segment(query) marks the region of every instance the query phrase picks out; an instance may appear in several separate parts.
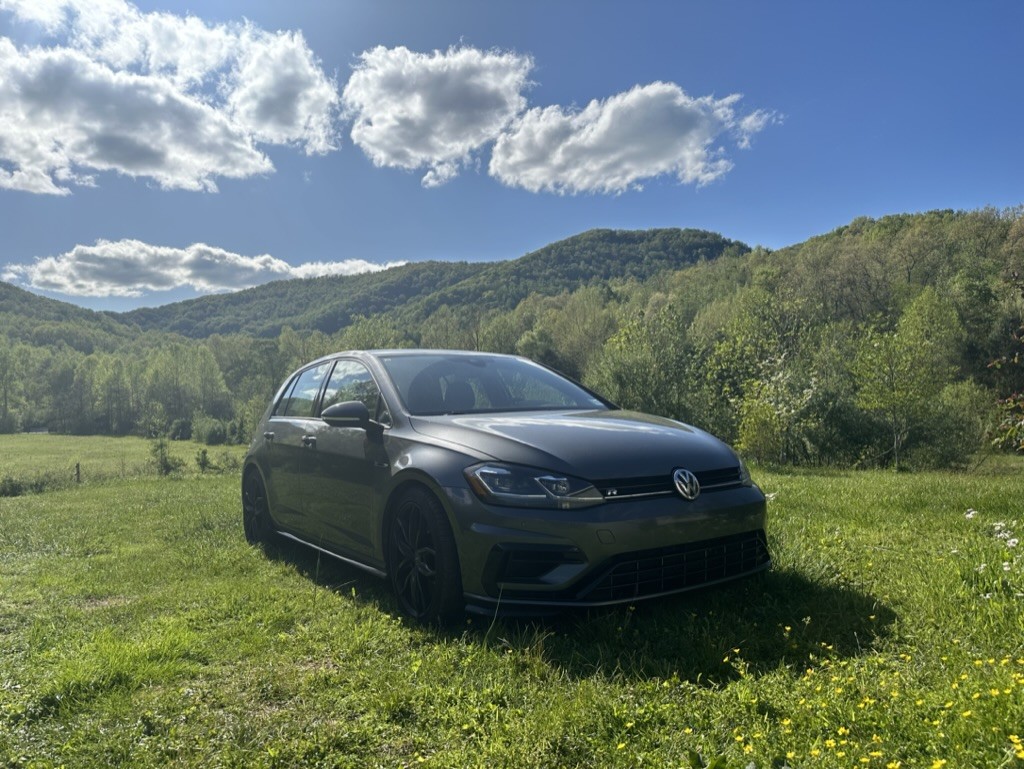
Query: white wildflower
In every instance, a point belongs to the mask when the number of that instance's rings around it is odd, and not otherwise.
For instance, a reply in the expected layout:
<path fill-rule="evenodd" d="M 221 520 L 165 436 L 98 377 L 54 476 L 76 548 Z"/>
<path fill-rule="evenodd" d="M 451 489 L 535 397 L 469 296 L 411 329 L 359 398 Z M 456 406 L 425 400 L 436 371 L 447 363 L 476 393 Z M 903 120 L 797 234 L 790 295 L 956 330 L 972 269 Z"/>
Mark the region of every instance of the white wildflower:
<path fill-rule="evenodd" d="M 974 518 L 977 514 L 977 511 L 970 507 L 965 514 L 965 518 L 969 520 Z"/>

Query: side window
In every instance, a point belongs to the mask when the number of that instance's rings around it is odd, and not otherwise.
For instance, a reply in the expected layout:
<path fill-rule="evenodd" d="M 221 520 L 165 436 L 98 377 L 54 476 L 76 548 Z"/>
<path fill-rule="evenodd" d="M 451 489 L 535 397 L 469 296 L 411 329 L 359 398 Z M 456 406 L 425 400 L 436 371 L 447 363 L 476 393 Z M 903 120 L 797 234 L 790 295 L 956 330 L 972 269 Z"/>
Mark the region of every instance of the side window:
<path fill-rule="evenodd" d="M 281 417 L 291 417 L 308 418 L 313 416 L 314 406 L 322 384 L 330 368 L 330 363 L 325 363 L 318 366 L 305 370 L 297 377 L 295 382 L 278 404 L 273 415 Z"/>
<path fill-rule="evenodd" d="M 360 401 L 366 406 L 372 419 L 384 422 L 383 416 L 386 412 L 386 407 L 383 402 L 378 388 L 368 369 L 358 361 L 340 360 L 336 365 L 328 383 L 323 400 L 323 408 L 338 403 L 349 401 Z"/>

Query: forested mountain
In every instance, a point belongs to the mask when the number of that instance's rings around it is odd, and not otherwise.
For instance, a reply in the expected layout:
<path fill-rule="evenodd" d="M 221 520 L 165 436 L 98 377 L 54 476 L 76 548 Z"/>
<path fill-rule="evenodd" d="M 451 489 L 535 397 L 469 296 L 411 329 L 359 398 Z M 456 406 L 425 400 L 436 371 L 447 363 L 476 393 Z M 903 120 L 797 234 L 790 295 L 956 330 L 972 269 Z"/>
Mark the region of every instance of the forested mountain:
<path fill-rule="evenodd" d="M 67 303 L 42 297 L 0 281 L 0 342 L 21 342 L 40 347 L 64 345 L 84 353 L 90 353 L 99 349 L 111 350 L 140 334 L 140 329 L 125 318 L 96 312 Z"/>
<path fill-rule="evenodd" d="M 458 283 L 486 268 L 480 264 L 436 262 L 423 262 L 406 265 L 375 273 L 278 281 L 234 293 L 213 295 L 154 308 L 143 308 L 124 314 L 125 320 L 146 329 L 172 332 L 193 338 L 205 338 L 215 334 L 245 333 L 252 336 L 275 337 L 286 326 L 310 331 L 334 332 L 348 325 L 355 316 L 370 316 L 398 308 L 429 293 Z"/>
<path fill-rule="evenodd" d="M 774 252 L 696 230 L 590 231 L 514 260 L 489 263 L 416 263 L 374 274 L 277 282 L 245 291 L 117 315 L 94 313 L 0 284 L 0 431 L 45 427 L 54 431 L 196 436 L 208 441 L 245 440 L 267 400 L 289 371 L 316 356 L 339 349 L 409 346 L 461 348 L 524 354 L 561 369 L 624 405 L 693 422 L 738 445 L 748 456 L 765 462 L 852 465 L 938 466 L 963 464 L 984 444 L 1024 450 L 1024 209 L 939 212 L 857 219 L 835 231 Z"/>
<path fill-rule="evenodd" d="M 424 262 L 404 265 L 384 272 L 275 282 L 233 294 L 210 296 L 153 309 L 142 309 L 124 314 L 124 319 L 145 329 L 169 331 L 195 338 L 238 332 L 258 336 L 275 336 L 285 327 L 331 334 L 345 328 L 356 318 L 392 312 L 405 323 L 418 323 L 442 306 L 471 306 L 482 311 L 513 308 L 530 294 L 553 295 L 585 285 L 620 278 L 631 278 L 642 281 L 696 262 L 749 251 L 748 247 L 713 233 L 695 230 L 662 229 L 646 231 L 595 230 L 558 242 L 515 260 L 486 263 Z"/>

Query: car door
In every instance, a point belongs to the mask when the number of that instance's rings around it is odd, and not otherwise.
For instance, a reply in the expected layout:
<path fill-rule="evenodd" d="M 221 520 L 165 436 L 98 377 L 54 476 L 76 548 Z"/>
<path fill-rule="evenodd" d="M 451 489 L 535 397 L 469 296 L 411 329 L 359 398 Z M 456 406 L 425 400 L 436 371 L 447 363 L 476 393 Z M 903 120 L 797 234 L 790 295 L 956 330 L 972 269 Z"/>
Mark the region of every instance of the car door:
<path fill-rule="evenodd" d="M 315 471 L 303 479 L 304 514 L 315 528 L 317 539 L 313 544 L 322 545 L 341 553 L 373 558 L 375 532 L 379 525 L 374 511 L 375 495 L 389 476 L 389 465 L 385 448 L 385 431 L 378 428 L 332 427 L 320 420 L 315 430 Z M 390 419 L 376 383 L 368 369 L 357 360 L 341 359 L 336 364 L 326 386 L 320 410 L 336 403 L 358 400 L 366 405 L 371 418 L 389 425 Z"/>
<path fill-rule="evenodd" d="M 310 537 L 311 529 L 303 509 L 303 476 L 315 471 L 316 456 L 312 449 L 315 444 L 315 428 L 323 422 L 313 416 L 324 383 L 331 368 L 331 362 L 325 362 L 300 372 L 277 404 L 268 424 L 267 438 L 270 442 L 268 492 L 273 513 L 279 524 L 299 536 Z"/>

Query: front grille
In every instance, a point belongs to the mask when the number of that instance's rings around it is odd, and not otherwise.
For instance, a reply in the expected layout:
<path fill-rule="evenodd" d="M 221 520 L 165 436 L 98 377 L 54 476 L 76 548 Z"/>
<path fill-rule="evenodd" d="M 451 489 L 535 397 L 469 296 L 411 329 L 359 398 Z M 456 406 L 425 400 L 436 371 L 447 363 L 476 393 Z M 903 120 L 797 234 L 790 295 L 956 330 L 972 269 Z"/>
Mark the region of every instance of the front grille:
<path fill-rule="evenodd" d="M 607 500 L 611 501 L 640 496 L 653 496 L 653 495 L 674 493 L 674 486 L 671 477 L 659 476 L 657 477 L 617 479 L 602 481 L 595 484 L 597 488 Z"/>
<path fill-rule="evenodd" d="M 696 472 L 695 474 L 700 484 L 702 491 L 708 491 L 734 487 L 740 485 L 740 468 L 737 466 L 734 467 L 707 471 Z"/>
<path fill-rule="evenodd" d="M 757 531 L 738 535 L 632 554 L 615 564 L 588 589 L 578 596 L 582 600 L 595 603 L 621 601 L 690 589 L 744 575 L 758 570 L 771 563 L 764 531 Z"/>
<path fill-rule="evenodd" d="M 676 492 L 671 474 L 661 476 L 634 478 L 611 479 L 596 482 L 595 486 L 608 501 L 650 496 L 675 494 Z M 738 466 L 727 468 L 694 472 L 703 492 L 709 492 L 735 488 L 741 485 L 740 470 Z"/>

